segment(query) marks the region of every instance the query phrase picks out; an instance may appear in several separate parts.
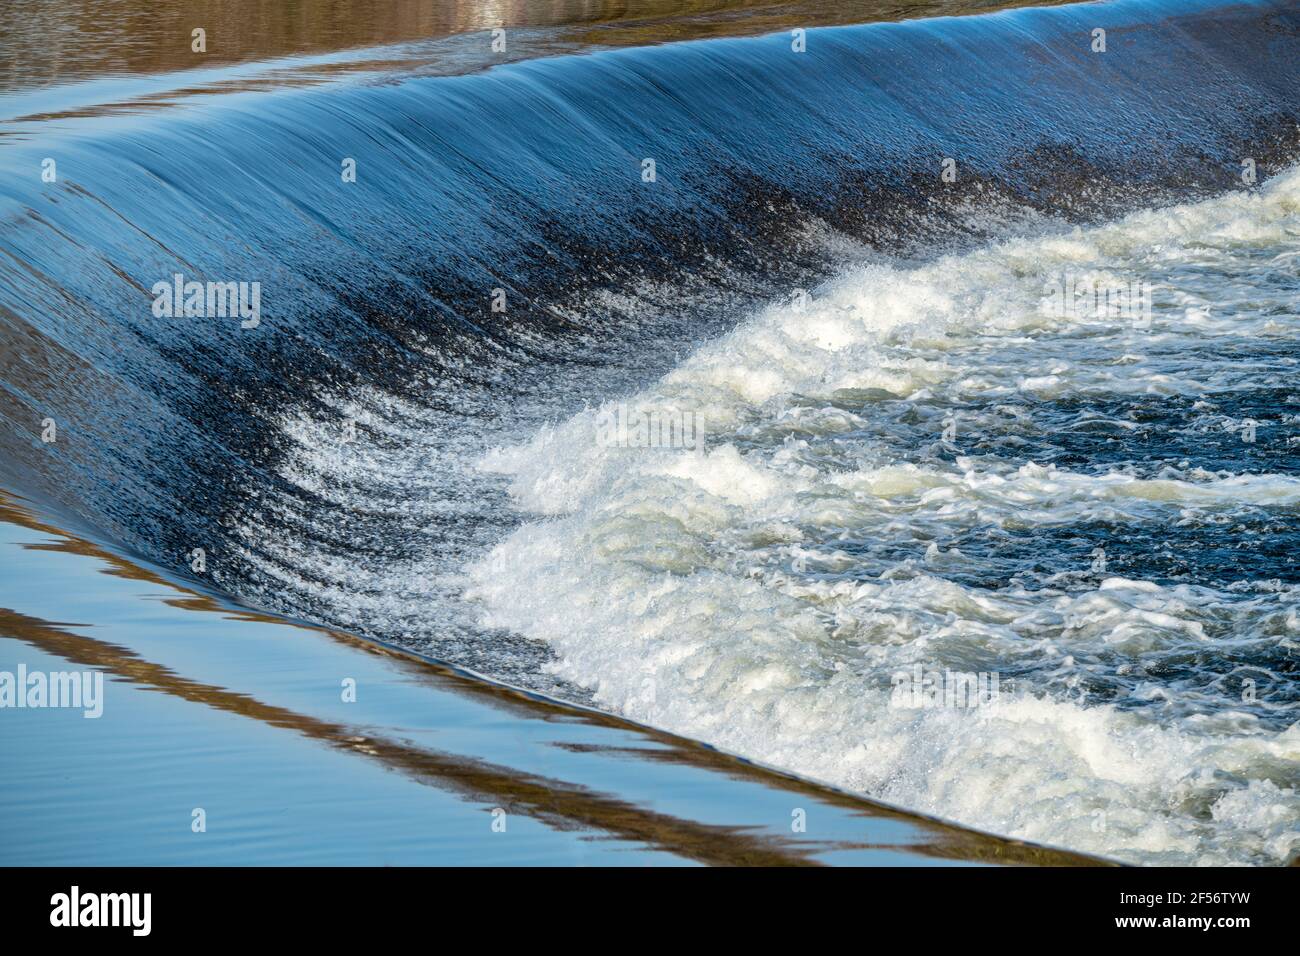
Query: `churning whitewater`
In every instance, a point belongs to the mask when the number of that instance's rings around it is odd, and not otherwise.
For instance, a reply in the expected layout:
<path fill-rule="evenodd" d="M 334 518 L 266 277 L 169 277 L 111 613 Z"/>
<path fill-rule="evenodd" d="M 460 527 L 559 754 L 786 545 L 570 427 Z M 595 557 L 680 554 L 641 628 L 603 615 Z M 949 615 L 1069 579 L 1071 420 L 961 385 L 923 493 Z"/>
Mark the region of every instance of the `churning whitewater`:
<path fill-rule="evenodd" d="M 516 504 L 535 516 L 470 568 L 469 596 L 482 606 L 483 622 L 547 644 L 555 677 L 588 688 L 598 705 L 766 763 L 982 829 L 1144 864 L 1285 864 L 1300 845 L 1300 685 L 1292 664 L 1300 629 L 1300 468 L 1297 295 L 1300 291 L 1300 170 L 1292 170 L 1255 189 L 1139 213 L 1093 229 L 1059 227 L 918 265 L 880 260 L 758 313 L 687 358 L 649 390 L 542 429 L 528 442 L 491 451 L 480 467 L 509 475 Z M 998 681 L 961 706 L 921 706 L 897 693 L 901 675 L 975 673 Z M 701 423 L 703 453 L 685 443 L 609 439 L 615 417 L 636 422 Z"/>
<path fill-rule="evenodd" d="M 1297 271 L 1300 267 L 1300 11 L 1293 0 L 1117 0 L 810 29 L 797 53 L 787 31 L 464 63 L 448 75 L 388 46 L 280 81 L 281 61 L 228 68 L 34 88 L 0 97 L 0 486 L 72 532 L 238 604 L 388 642 L 500 681 L 606 709 L 903 806 L 997 832 L 1139 862 L 1286 863 L 1297 859 L 1298 623 Z M 176 302 L 198 286 L 228 294 L 195 316 Z"/>

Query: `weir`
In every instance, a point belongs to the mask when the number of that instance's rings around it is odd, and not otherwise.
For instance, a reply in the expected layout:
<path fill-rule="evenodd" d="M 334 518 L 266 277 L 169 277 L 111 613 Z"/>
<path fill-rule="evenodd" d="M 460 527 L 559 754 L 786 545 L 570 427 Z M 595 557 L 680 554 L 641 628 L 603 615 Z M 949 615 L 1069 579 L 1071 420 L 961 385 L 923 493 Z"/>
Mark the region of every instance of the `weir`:
<path fill-rule="evenodd" d="M 1255 637 L 1269 598 L 1231 589 L 1288 573 L 1294 550 L 1278 515 L 1294 501 L 1281 427 L 1294 369 L 1285 339 L 1287 279 L 1210 240 L 1246 228 L 1282 264 L 1300 132 L 1300 22 L 1294 2 L 1120 1 L 806 30 L 795 48 L 789 31 L 544 57 L 438 75 L 402 66 L 248 83 L 248 73 L 154 76 L 129 88 L 88 80 L 58 108 L 38 89 L 0 99 L 0 483 L 81 536 L 241 605 L 339 628 L 538 691 L 729 739 L 735 751 L 781 752 L 762 722 L 783 708 L 752 708 L 753 725 L 714 719 L 670 660 L 625 642 L 641 632 L 616 611 L 675 608 L 658 626 L 679 636 L 704 607 L 722 609 L 701 646 L 721 659 L 716 686 L 763 693 L 791 673 L 853 689 L 865 671 L 826 650 L 881 628 L 813 605 L 899 586 L 901 611 L 924 613 L 916 634 L 973 604 L 943 602 L 964 588 L 1007 602 L 980 634 L 1023 625 L 1041 678 L 1055 649 L 1095 637 L 1094 605 L 1068 592 L 1059 615 L 1034 595 L 1065 580 L 1136 624 L 1060 667 L 1088 668 L 1142 653 L 1165 588 L 1210 588 L 1227 617 L 1169 622 L 1155 650 L 1230 621 Z M 1041 307 L 1040 260 L 1119 270 L 1130 305 L 1149 288 L 1176 289 L 1180 325 L 1169 323 L 1168 302 L 1120 329 L 1063 328 Z M 699 455 L 653 471 L 644 455 L 607 468 L 583 411 L 654 386 L 660 406 L 695 424 Z M 1139 665 L 1068 678 L 1102 705 L 1079 716 L 1099 741 L 1124 740 L 1125 719 L 1166 705 L 1141 695 Z M 186 320 L 185 286 L 155 312 L 154 283 L 176 275 L 247 286 L 256 323 Z M 976 791 L 926 790 L 906 765 L 876 788 L 1032 833 L 1041 822 L 997 818 Z M 1269 822 L 1277 776 L 1260 773 L 1221 818 Z M 1206 547 L 1204 529 L 1175 510 L 1233 510 L 1234 546 Z M 725 640 L 774 617 L 789 596 L 798 612 L 789 628 L 732 649 Z M 986 752 L 984 738 L 906 725 L 899 738 Z M 785 752 L 812 777 L 842 773 L 844 750 Z M 1290 851 L 1261 824 L 1240 853 L 1275 863 Z M 1281 734 L 1292 691 L 1283 683 L 1255 720 Z M 878 498 L 917 497 L 870 535 L 847 525 L 875 520 Z M 1248 357 L 1258 382 L 1226 362 L 1194 375 L 1215 348 Z M 1174 761 L 1151 811 L 1199 828 L 1158 802 L 1183 783 Z M 1248 664 L 1279 670 L 1277 641 L 1252 643 Z M 768 472 L 789 466 L 821 484 L 789 490 Z M 1172 680 L 1196 683 L 1206 676 L 1170 651 Z M 1231 325 L 1212 307 L 1226 288 L 1245 314 Z M 1214 248 L 1219 275 L 1194 258 L 1187 232 Z M 1225 708 L 1238 691 L 1226 677 L 1203 694 Z M 580 590 L 598 566 L 611 574 L 601 597 Z M 956 516 L 937 530 L 927 507 L 943 500 Z M 790 519 L 807 495 L 820 504 L 815 521 Z M 993 652 L 957 669 L 998 673 Z M 620 667 L 665 669 L 634 684 Z M 883 759 L 837 782 L 856 788 Z M 687 513 L 699 488 L 719 500 Z M 606 510 L 597 492 L 627 493 Z M 1108 231 L 1099 224 L 1150 211 Z"/>

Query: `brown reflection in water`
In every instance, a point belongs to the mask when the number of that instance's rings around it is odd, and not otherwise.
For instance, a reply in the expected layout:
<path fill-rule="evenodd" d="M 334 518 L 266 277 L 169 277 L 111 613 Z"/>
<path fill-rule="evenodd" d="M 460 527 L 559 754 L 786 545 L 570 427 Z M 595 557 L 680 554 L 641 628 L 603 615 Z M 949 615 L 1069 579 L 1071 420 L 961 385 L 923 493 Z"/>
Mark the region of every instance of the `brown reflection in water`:
<path fill-rule="evenodd" d="M 291 0 L 279 3 L 262 0 L 133 0 L 5 0 L 0 18 L 0 91 L 69 81 L 104 74 L 146 74 L 297 55 L 314 55 L 378 45 L 425 40 L 502 27 L 561 27 L 557 39 L 585 45 L 632 45 L 725 35 L 757 34 L 792 26 L 816 26 L 979 12 L 1002 7 L 1028 5 L 1027 0 L 798 0 L 781 4 L 754 0 Z M 205 30 L 206 53 L 195 53 L 191 48 L 194 29 Z M 1066 0 L 1036 0 L 1041 6 Z"/>
<path fill-rule="evenodd" d="M 394 660 L 406 673 L 443 691 L 453 690 L 524 719 L 584 723 L 637 734 L 663 749 L 559 744 L 569 750 L 600 752 L 694 767 L 809 798 L 864 817 L 892 819 L 908 825 L 922 843 L 818 842 L 750 832 L 754 828 L 705 825 L 648 810 L 585 787 L 462 756 L 423 749 L 261 702 L 243 693 L 185 678 L 122 647 L 70 631 L 13 610 L 0 608 L 0 631 L 73 663 L 101 668 L 141 686 L 294 731 L 344 751 L 378 761 L 417 780 L 480 802 L 527 814 L 556 829 L 591 828 L 711 865 L 822 865 L 810 855 L 832 849 L 880 849 L 944 859 L 1052 866 L 1111 865 L 1093 858 L 967 830 L 756 765 L 695 742 L 590 709 L 574 707 L 474 677 L 393 646 L 244 609 L 234 609 L 205 594 L 185 588 L 41 520 L 0 489 L 0 521 L 54 536 L 58 540 L 23 544 L 24 548 L 86 556 L 105 564 L 102 573 L 158 585 L 183 595 L 164 602 L 179 609 L 219 613 L 231 619 L 287 625 L 326 635 L 349 646 Z"/>
<path fill-rule="evenodd" d="M 781 838 L 747 833 L 744 828 L 706 825 L 649 810 L 583 787 L 462 756 L 421 749 L 259 701 L 247 695 L 182 677 L 167 668 L 145 660 L 117 645 L 89 638 L 8 609 L 0 608 L 0 632 L 84 667 L 96 667 L 138 685 L 225 712 L 237 714 L 323 742 L 336 749 L 375 760 L 418 781 L 458 794 L 468 800 L 526 814 L 557 830 L 592 829 L 711 865 L 818 865 L 807 857 L 808 849 Z"/>

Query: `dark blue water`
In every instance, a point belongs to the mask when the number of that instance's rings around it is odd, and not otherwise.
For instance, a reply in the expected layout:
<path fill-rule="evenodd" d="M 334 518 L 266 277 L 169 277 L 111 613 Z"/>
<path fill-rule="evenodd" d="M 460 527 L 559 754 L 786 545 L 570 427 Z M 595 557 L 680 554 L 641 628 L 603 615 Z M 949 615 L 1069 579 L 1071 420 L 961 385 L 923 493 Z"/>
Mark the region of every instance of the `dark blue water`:
<path fill-rule="evenodd" d="M 530 499 L 478 467 L 484 451 L 526 440 L 545 422 L 648 385 L 763 306 L 865 266 L 912 269 L 1016 235 L 1062 236 L 1146 209 L 1243 192 L 1242 159 L 1253 161 L 1260 185 L 1295 161 L 1300 111 L 1300 13 L 1295 4 L 1127 1 L 809 31 L 803 53 L 786 33 L 525 61 L 463 76 L 364 76 L 308 87 L 185 97 L 43 117 L 11 96 L 0 124 L 0 482 L 87 533 L 250 604 L 396 641 L 493 675 L 635 711 L 530 623 L 464 606 L 462 570 L 516 532 Z M 809 466 L 831 473 L 873 463 L 1011 474 L 1037 467 L 1081 477 L 1203 482 L 1245 475 L 1296 476 L 1294 443 L 1241 441 L 1234 429 L 1249 417 L 1269 436 L 1295 427 L 1294 338 L 1218 331 L 1201 352 L 1195 326 L 1140 346 L 1155 375 L 1198 385 L 1116 395 L 1099 377 L 1094 388 L 959 388 L 900 393 L 877 384 L 826 395 L 799 384 L 813 414 L 836 407 L 853 421 Z M 867 584 L 934 548 L 968 556 L 941 576 L 955 588 L 1077 595 L 1102 583 L 1085 565 L 1101 547 L 1113 575 L 1163 588 L 1262 589 L 1296 583 L 1294 512 L 1266 495 L 1210 516 L 1069 511 L 1050 522 L 943 513 L 923 527 L 830 525 L 824 545 L 849 556 L 834 580 Z M 1293 275 L 1255 267 L 1288 248 L 1277 238 L 1205 263 L 1190 253 L 1158 269 L 1128 249 L 1122 269 L 1175 290 L 1161 316 L 1197 299 L 1255 322 L 1293 322 Z M 1085 355 L 1122 363 L 1128 344 L 1087 328 L 1053 327 L 1008 340 L 972 336 L 943 359 L 994 380 L 1046 378 Z M 154 287 L 179 273 L 188 281 L 260 284 L 259 322 L 244 329 L 238 315 L 157 316 Z M 1102 851 L 1134 842 L 1093 843 L 893 782 L 851 777 L 844 782 L 929 801 L 932 811 Z M 1150 688 L 1116 673 L 1128 663 L 1089 650 L 1090 665 L 1061 680 L 1132 712 Z M 1279 706 L 1293 702 L 1291 647 L 1255 642 L 1217 655 L 1213 667 L 1259 666 L 1275 676 Z M 769 421 L 760 402 L 724 427 L 738 453 L 765 456 L 801 426 Z M 790 554 L 748 555 L 700 530 L 698 546 L 741 570 L 789 564 Z M 1040 653 L 1029 663 L 987 658 L 1053 694 L 1058 685 Z M 1160 661 L 1177 687 L 1209 687 L 1206 665 Z M 789 756 L 757 732 L 729 744 L 780 764 Z M 1208 641 L 1232 641 L 1242 620 L 1229 614 L 1203 628 Z M 1290 851 L 1259 836 L 1247 857 L 1277 862 Z M 1151 248 L 1195 249 L 1196 236 L 1153 234 Z M 972 441 L 947 446 L 936 437 L 953 414 Z M 1198 838 L 1180 830 L 1169 852 L 1196 859 Z M 1280 734 L 1290 717 L 1259 707 L 1261 725 Z M 542 508 L 564 514 L 582 505 L 578 494 Z M 1286 787 L 1288 769 L 1250 777 Z M 1107 52 L 1091 51 L 1093 29 L 1106 29 Z M 1273 631 L 1291 641 L 1288 604 Z M 1205 706 L 1220 716 L 1236 685 Z M 56 161 L 55 181 L 42 181 L 43 159 Z M 956 182 L 941 178 L 944 159 L 955 160 Z M 936 362 L 924 341 L 909 358 Z"/>

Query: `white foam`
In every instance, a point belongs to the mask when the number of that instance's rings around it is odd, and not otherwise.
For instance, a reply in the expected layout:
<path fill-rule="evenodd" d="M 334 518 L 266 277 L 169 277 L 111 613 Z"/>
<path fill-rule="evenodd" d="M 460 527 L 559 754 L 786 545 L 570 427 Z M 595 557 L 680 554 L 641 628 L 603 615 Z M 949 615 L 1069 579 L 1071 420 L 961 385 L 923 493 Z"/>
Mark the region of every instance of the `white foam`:
<path fill-rule="evenodd" d="M 1300 505 L 1300 482 L 1288 475 L 1203 473 L 1175 468 L 1156 476 L 1006 464 L 993 455 L 898 461 L 865 408 L 845 409 L 842 396 L 884 393 L 921 404 L 936 397 L 1194 395 L 1207 387 L 1185 369 L 1148 363 L 1182 335 L 1296 335 L 1296 320 L 1271 307 L 1202 310 L 1202 292 L 1173 281 L 1184 263 L 1214 262 L 1231 272 L 1286 261 L 1300 234 L 1300 172 L 1293 171 L 1258 190 L 1136 215 L 1102 228 L 1013 241 L 916 268 L 862 267 L 818 292 L 806 311 L 775 304 L 692 355 L 629 406 L 696 413 L 708 424 L 709 450 L 609 447 L 595 441 L 597 408 L 488 455 L 482 467 L 509 475 L 518 506 L 546 519 L 523 526 L 470 569 L 470 596 L 482 606 L 483 621 L 549 644 L 557 676 L 589 689 L 603 707 L 764 761 L 913 808 L 1010 835 L 1150 863 L 1284 862 L 1300 845 L 1300 729 L 1270 730 L 1248 709 L 1200 713 L 1190 689 L 1141 676 L 1142 657 L 1204 646 L 1226 621 L 1243 640 L 1297 641 L 1297 594 L 1286 588 L 1245 593 L 1102 576 L 1089 588 L 971 587 L 949 579 L 976 558 L 932 544 L 937 529 L 1047 527 L 1081 521 L 1171 522 L 1252 505 L 1287 509 Z M 1041 308 L 1043 285 L 1063 268 L 1120 281 L 1137 274 L 1165 277 L 1151 329 L 1115 330 L 1117 319 L 1062 317 Z M 1009 673 L 1032 662 L 1034 678 L 988 707 L 911 710 L 890 707 L 890 675 L 902 667 L 934 662 Z M 1105 359 L 1054 358 L 1045 368 L 1017 365 L 1025 346 L 1096 328 L 1108 335 Z M 913 555 L 866 579 L 851 575 L 860 542 L 894 542 Z M 1120 676 L 1132 689 L 1124 709 L 1088 695 L 1089 682 Z"/>

